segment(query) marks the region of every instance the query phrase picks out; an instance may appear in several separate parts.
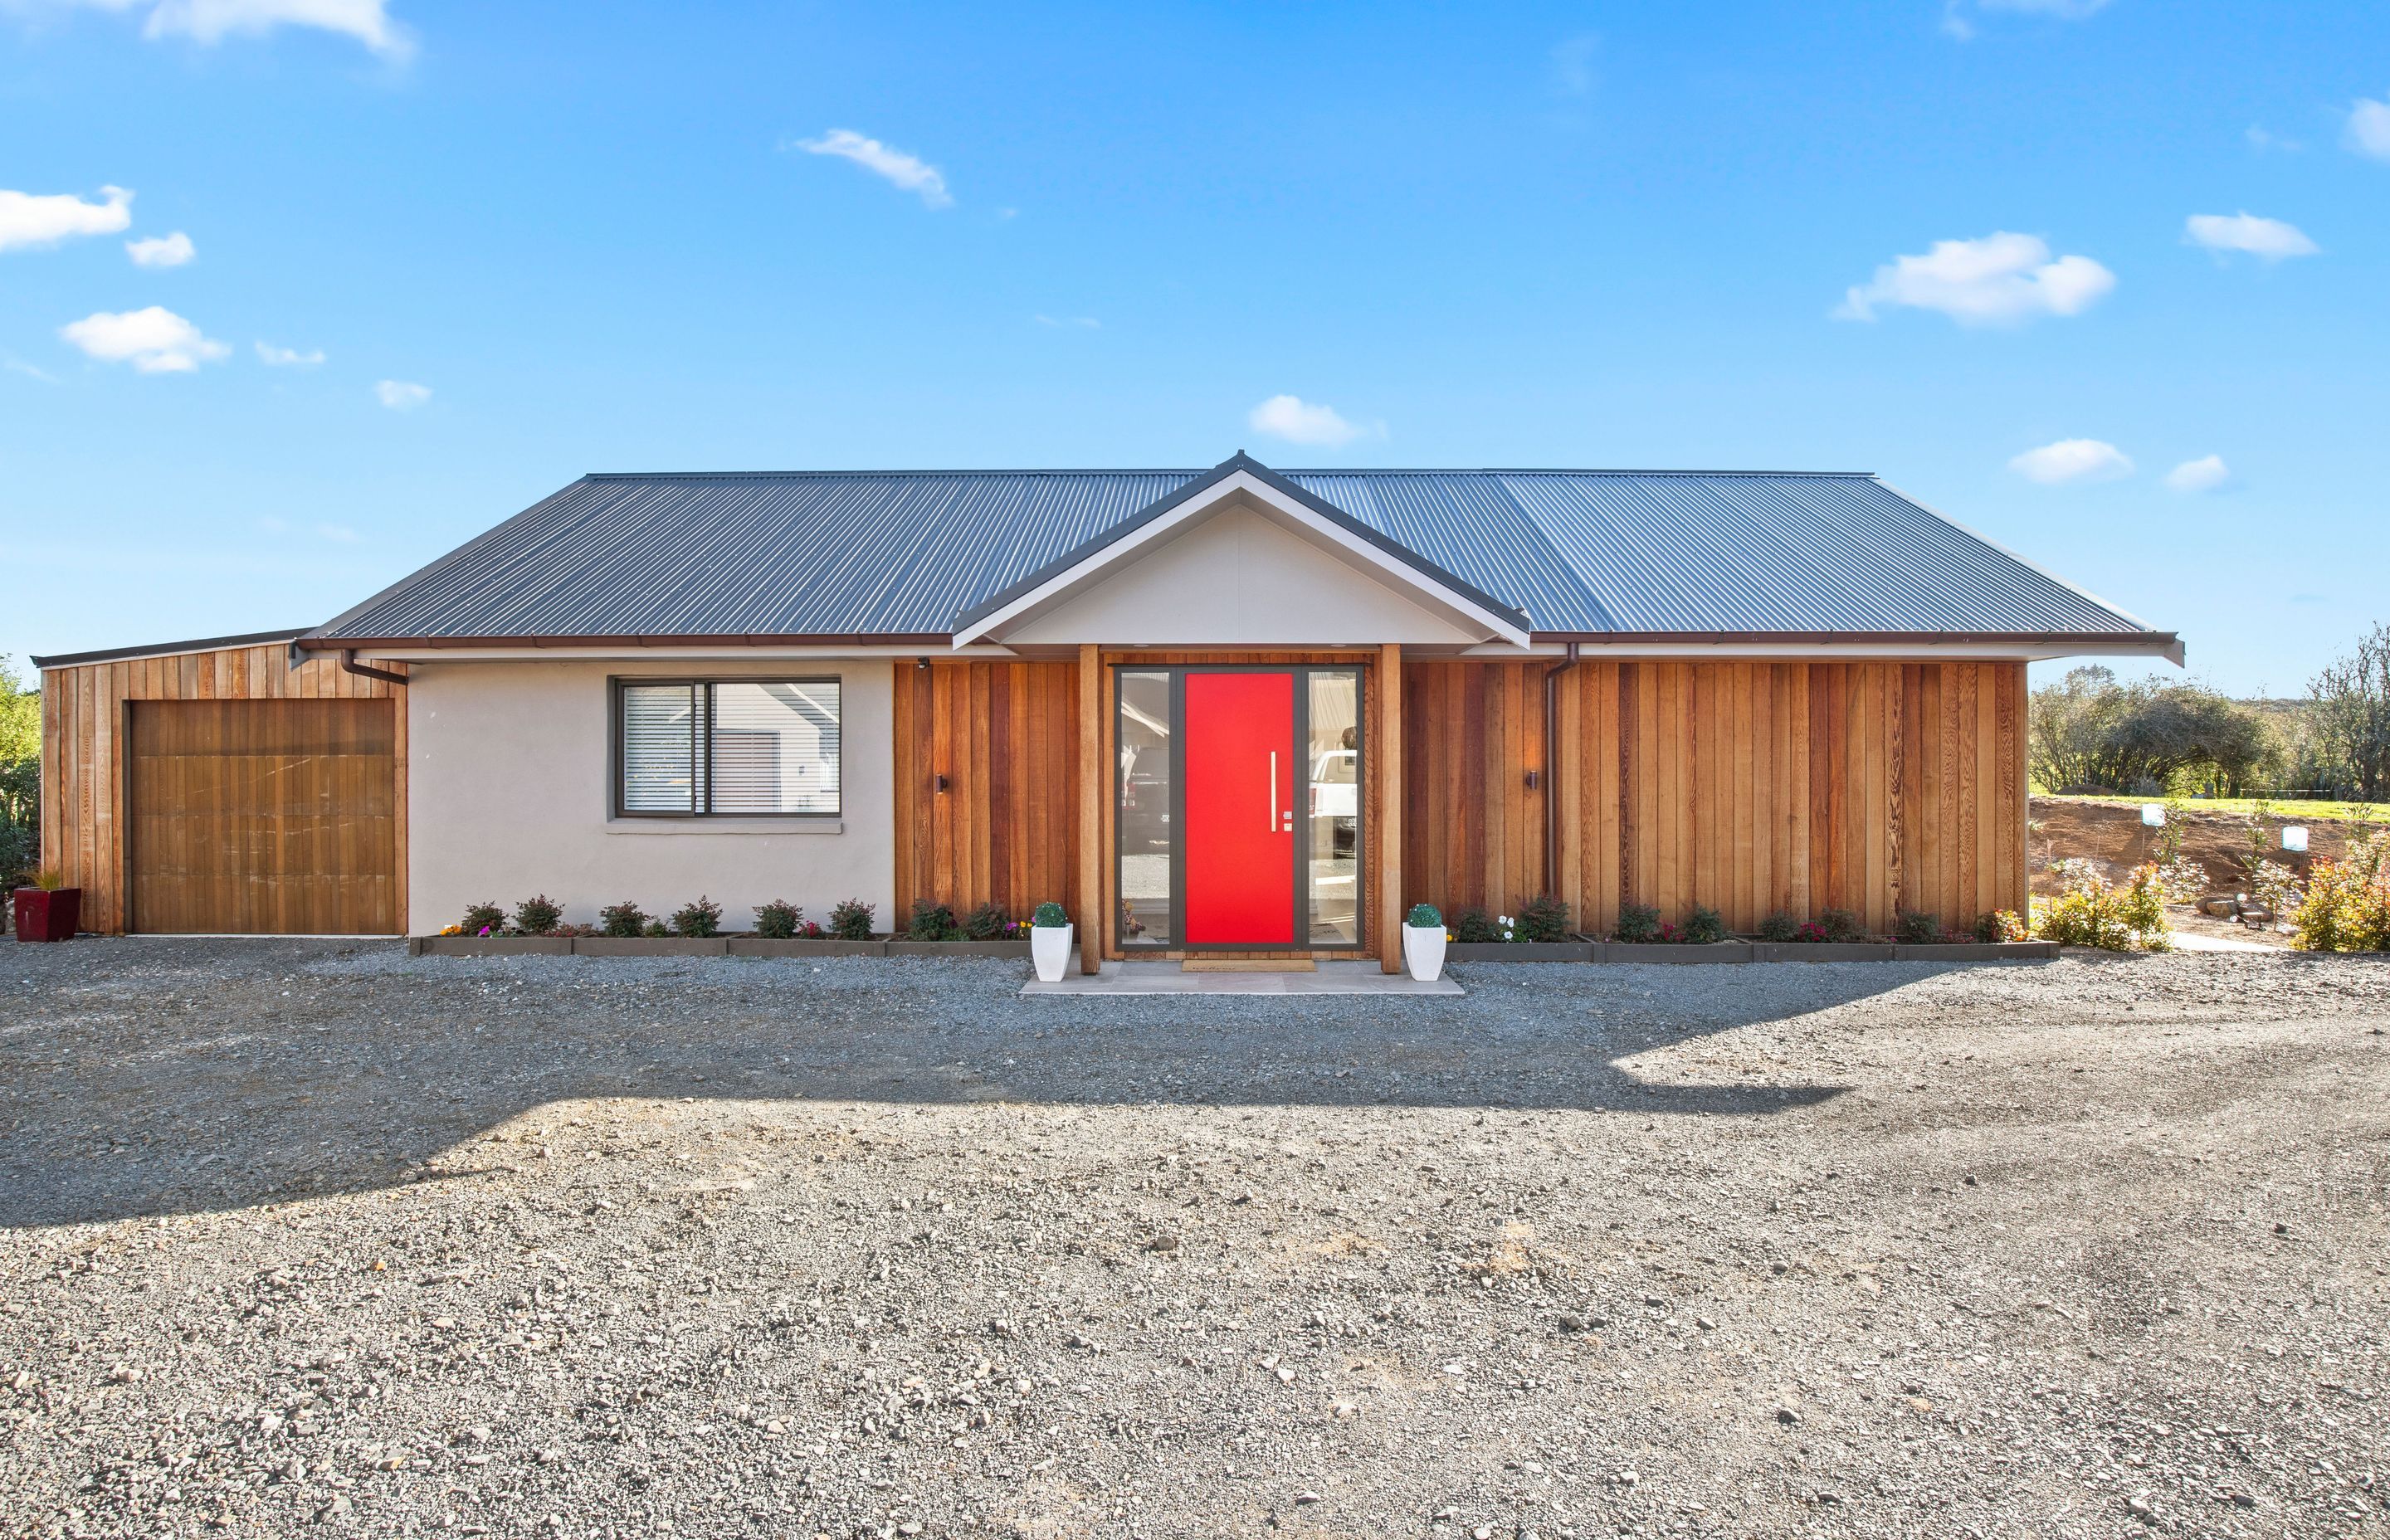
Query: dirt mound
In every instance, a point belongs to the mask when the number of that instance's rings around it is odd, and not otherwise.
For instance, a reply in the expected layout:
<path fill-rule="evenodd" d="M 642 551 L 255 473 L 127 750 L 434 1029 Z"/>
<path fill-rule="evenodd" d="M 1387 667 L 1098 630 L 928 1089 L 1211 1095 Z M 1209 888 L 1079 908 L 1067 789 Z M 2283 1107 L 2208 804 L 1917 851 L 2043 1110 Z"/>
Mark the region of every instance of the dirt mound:
<path fill-rule="evenodd" d="M 2034 798 L 2031 802 L 2031 879 L 2035 893 L 2052 894 L 2059 887 L 2049 870 L 2060 859 L 2088 859 L 2097 862 L 2113 880 L 2152 858 L 2159 829 L 2143 825 L 2138 805 L 2108 805 Z M 2192 811 L 2183 815 L 2183 853 L 2201 863 L 2215 892 L 2237 892 L 2247 886 L 2239 859 L 2248 850 L 2248 817 Z M 2287 862 L 2303 879 L 2315 857 L 2338 859 L 2345 850 L 2344 825 L 2319 820 L 2308 824 L 2310 851 L 2303 854 L 2281 852 L 2278 837 L 2271 841 L 2273 859 Z"/>

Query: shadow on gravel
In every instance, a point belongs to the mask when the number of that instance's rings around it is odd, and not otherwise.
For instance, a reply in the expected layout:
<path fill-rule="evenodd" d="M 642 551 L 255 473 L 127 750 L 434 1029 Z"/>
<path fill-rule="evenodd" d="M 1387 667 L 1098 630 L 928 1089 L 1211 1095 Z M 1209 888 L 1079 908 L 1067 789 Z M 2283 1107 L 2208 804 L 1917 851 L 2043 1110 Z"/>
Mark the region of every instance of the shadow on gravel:
<path fill-rule="evenodd" d="M 102 1222 L 456 1179 L 424 1165 L 537 1107 L 601 1097 L 932 1107 L 984 1104 L 1565 1110 L 1634 1117 L 1764 1117 L 1831 1100 L 1839 1084 L 1648 1081 L 1629 1067 L 1634 1057 L 1704 1035 L 1851 1004 L 1949 970 L 1928 964 L 1765 965 L 1730 969 L 1510 965 L 1468 969 L 1468 997 L 1020 999 L 1018 964 L 958 960 L 413 959 L 376 943 L 144 940 L 44 948 L 40 959 L 11 958 L 0 1030 L 0 1226 Z"/>

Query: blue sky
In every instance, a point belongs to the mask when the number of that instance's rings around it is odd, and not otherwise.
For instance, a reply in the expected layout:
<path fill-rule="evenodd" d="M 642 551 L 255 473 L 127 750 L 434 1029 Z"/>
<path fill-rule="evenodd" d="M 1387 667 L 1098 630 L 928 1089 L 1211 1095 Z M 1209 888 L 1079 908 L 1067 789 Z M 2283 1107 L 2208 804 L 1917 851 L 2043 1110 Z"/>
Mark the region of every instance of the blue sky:
<path fill-rule="evenodd" d="M 2189 641 L 2195 672 L 2231 690 L 2289 690 L 2390 610 L 2382 521 L 2390 473 L 2390 7 L 2350 0 L 1866 0 L 1821 5 L 928 6 L 448 5 L 427 0 L 0 0 L 0 555 L 11 575 L 0 648 L 21 655 L 317 622 L 588 469 L 1209 465 L 1242 446 L 1270 464 L 1867 468 Z"/>

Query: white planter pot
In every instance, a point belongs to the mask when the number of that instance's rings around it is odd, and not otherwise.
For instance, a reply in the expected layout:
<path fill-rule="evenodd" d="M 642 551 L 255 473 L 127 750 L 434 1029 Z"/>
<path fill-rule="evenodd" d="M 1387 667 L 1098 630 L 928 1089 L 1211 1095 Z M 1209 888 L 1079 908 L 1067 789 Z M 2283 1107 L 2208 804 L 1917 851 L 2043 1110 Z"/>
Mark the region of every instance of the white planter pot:
<path fill-rule="evenodd" d="M 1031 931 L 1033 958 L 1037 977 L 1042 982 L 1061 982 L 1072 956 L 1075 924 L 1066 924 L 1060 927 L 1033 926 Z"/>
<path fill-rule="evenodd" d="M 1403 929 L 1403 949 L 1409 974 L 1417 982 L 1433 982 L 1439 978 L 1446 956 L 1447 934 L 1444 926 L 1416 927 L 1406 925 Z"/>

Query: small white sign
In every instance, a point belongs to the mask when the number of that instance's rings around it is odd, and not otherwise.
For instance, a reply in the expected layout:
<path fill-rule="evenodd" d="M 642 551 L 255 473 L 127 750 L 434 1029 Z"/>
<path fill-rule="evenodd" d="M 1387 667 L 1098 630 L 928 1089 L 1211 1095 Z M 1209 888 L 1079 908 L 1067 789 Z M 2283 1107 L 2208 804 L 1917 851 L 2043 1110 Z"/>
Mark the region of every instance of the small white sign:
<path fill-rule="evenodd" d="M 2148 827 L 2162 827 L 2165 822 L 2165 810 L 2162 803 L 2144 803 L 2141 807 L 2141 822 Z"/>
<path fill-rule="evenodd" d="M 2282 848 L 2285 852 L 2305 853 L 2308 850 L 2308 830 L 2303 826 L 2285 826 L 2281 832 Z"/>

